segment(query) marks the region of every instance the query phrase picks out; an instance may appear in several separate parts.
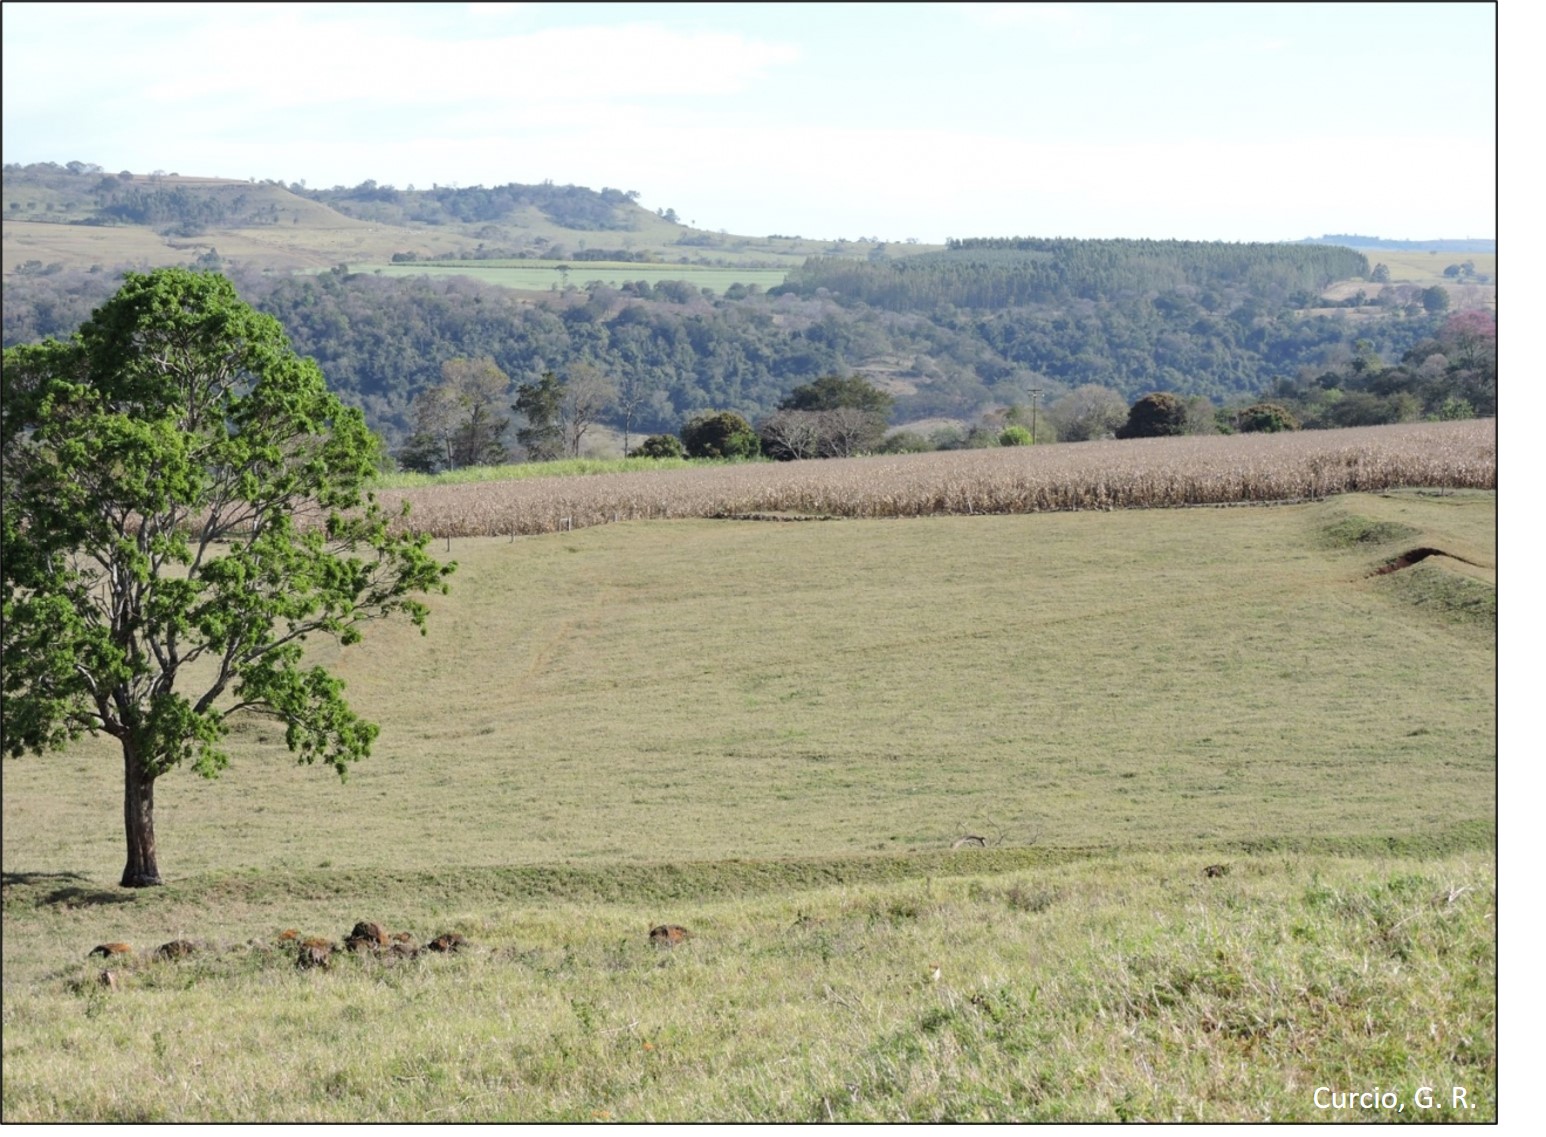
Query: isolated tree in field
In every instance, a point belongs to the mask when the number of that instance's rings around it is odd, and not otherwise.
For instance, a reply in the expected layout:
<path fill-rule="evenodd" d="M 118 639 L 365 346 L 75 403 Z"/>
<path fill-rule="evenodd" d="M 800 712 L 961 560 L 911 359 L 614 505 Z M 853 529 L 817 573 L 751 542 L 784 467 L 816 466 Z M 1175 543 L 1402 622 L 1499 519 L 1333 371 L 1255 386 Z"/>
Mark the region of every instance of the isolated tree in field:
<path fill-rule="evenodd" d="M 552 461 L 563 456 L 565 444 L 563 421 L 564 384 L 552 371 L 544 373 L 538 382 L 518 385 L 513 409 L 525 419 L 527 425 L 517 429 L 517 439 L 532 461 Z"/>
<path fill-rule="evenodd" d="M 71 339 L 6 349 L 0 413 L 0 459 L 3 463 L 3 629 L 0 633 L 0 746 L 8 756 L 45 752 L 89 732 L 111 735 L 122 747 L 127 860 L 121 882 L 126 888 L 160 884 L 153 813 L 155 781 L 185 761 L 209 778 L 228 765 L 222 742 L 233 714 L 257 714 L 285 723 L 288 748 L 305 764 L 321 759 L 340 774 L 369 753 L 378 730 L 345 703 L 342 682 L 321 667 L 303 667 L 303 641 L 315 634 L 354 644 L 365 622 L 401 612 L 422 628 L 426 610 L 415 594 L 444 589 L 449 572 L 426 553 L 427 536 L 399 535 L 363 487 L 374 469 L 379 444 L 359 412 L 330 394 L 317 364 L 294 354 L 278 322 L 240 302 L 231 283 L 219 275 L 166 269 L 133 274 Z"/>
<path fill-rule="evenodd" d="M 1142 397 L 1129 410 L 1127 422 L 1115 432 L 1118 439 L 1129 439 L 1180 435 L 1185 433 L 1188 416 L 1186 404 L 1176 396 L 1161 391 Z"/>

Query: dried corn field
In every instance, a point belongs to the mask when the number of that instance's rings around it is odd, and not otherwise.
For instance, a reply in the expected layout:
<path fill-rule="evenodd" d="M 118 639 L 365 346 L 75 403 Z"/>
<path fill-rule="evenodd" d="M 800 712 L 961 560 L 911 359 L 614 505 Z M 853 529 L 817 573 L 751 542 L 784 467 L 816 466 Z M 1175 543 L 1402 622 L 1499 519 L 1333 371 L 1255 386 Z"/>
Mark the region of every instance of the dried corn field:
<path fill-rule="evenodd" d="M 1270 435 L 1205 436 L 741 465 L 425 487 L 380 492 L 381 502 L 393 510 L 403 499 L 412 503 L 411 526 L 445 538 L 533 534 L 627 520 L 771 515 L 870 518 L 1168 507 L 1313 499 L 1341 493 L 1408 487 L 1496 488 L 1496 420 L 1470 420 Z"/>

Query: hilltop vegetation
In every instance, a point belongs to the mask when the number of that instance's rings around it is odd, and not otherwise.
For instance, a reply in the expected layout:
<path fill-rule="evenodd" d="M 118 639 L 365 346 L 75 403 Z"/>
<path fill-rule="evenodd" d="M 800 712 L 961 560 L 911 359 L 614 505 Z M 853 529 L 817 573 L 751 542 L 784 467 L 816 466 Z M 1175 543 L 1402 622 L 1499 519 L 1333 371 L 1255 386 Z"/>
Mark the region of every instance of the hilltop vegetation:
<path fill-rule="evenodd" d="M 1362 360 L 1361 379 L 1404 363 L 1419 346 L 1439 344 L 1411 366 L 1441 356 L 1451 296 L 1481 305 L 1496 301 L 1492 261 L 1407 285 L 1401 261 L 1375 266 L 1356 251 L 1329 245 L 962 238 L 939 250 L 911 244 L 736 237 L 690 229 L 669 210 L 643 210 L 631 191 L 553 185 L 404 189 L 370 183 L 324 190 L 295 185 L 107 173 L 83 163 L 6 168 L 5 344 L 69 335 L 117 286 L 116 264 L 158 258 L 226 271 L 247 300 L 280 319 L 300 352 L 318 358 L 332 387 L 398 449 L 414 433 L 413 406 L 451 360 L 488 358 L 515 384 L 592 367 L 638 398 L 603 421 L 647 433 L 670 433 L 700 411 L 733 411 L 755 422 L 775 411 L 794 389 L 824 376 L 862 375 L 892 396 L 893 423 L 946 419 L 965 423 L 1006 412 L 1037 390 L 1046 403 L 1094 386 L 1127 403 L 1155 390 L 1193 399 L 1196 424 L 1270 394 L 1287 398 L 1319 377 Z M 1485 377 L 1412 386 L 1405 401 L 1378 390 L 1376 412 L 1356 401 L 1337 414 L 1352 422 L 1398 421 L 1495 407 Z M 1334 426 L 1340 419 L 1300 406 L 1303 423 Z M 500 274 L 516 263 L 536 266 L 530 274 Z M 998 438 L 1006 424 L 998 420 L 982 437 Z"/>

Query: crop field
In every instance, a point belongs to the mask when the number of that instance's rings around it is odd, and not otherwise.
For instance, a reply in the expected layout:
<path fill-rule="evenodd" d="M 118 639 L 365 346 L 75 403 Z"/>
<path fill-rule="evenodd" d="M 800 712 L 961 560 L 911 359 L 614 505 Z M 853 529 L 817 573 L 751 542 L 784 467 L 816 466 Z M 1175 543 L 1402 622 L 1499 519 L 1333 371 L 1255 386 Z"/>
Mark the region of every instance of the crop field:
<path fill-rule="evenodd" d="M 788 272 L 782 268 L 725 268 L 685 264 L 677 265 L 653 263 L 585 261 L 527 260 L 503 261 L 470 261 L 394 264 L 351 264 L 351 271 L 391 276 L 468 276 L 486 283 L 527 291 L 549 291 L 571 285 L 582 288 L 594 281 L 615 287 L 630 281 L 658 282 L 683 280 L 719 295 L 733 284 L 756 285 L 764 289 L 782 284 Z"/>
<path fill-rule="evenodd" d="M 1384 263 L 1390 270 L 1392 283 L 1436 284 L 1455 283 L 1454 279 L 1445 277 L 1442 273 L 1446 267 L 1471 262 L 1477 274 L 1489 276 L 1496 282 L 1497 266 L 1497 253 L 1485 253 L 1375 249 L 1357 249 L 1366 256 L 1372 269 L 1375 264 Z"/>
<path fill-rule="evenodd" d="M 428 636 L 389 623 L 349 648 L 315 647 L 383 735 L 347 781 L 292 763 L 271 723 L 237 723 L 231 769 L 215 782 L 176 772 L 157 784 L 163 889 L 122 892 L 118 759 L 98 740 L 4 764 L 4 1121 L 351 1121 L 1494 1120 L 1497 1114 L 1496 493 L 1450 488 L 1383 490 L 1255 509 L 1112 509 L 958 515 L 792 524 L 682 517 L 520 537 L 454 535 L 452 593 L 433 599 Z M 1454 475 L 1491 452 L 1490 424 L 1446 424 L 1419 449 Z M 362 920 L 411 937 L 400 949 L 325 952 L 326 965 L 299 968 L 295 936 L 337 945 Z M 575 477 L 576 487 L 688 475 L 778 476 L 787 466 Z M 1361 431 L 1359 477 L 1395 461 Z M 464 937 L 463 950 L 414 952 L 445 932 Z M 1389 1106 L 1347 1099 L 1377 1085 L 1397 1095 Z M 93 946 L 118 940 L 133 954 L 88 960 Z M 158 943 L 192 942 L 188 958 L 155 958 Z M 648 933 L 667 923 L 688 930 L 674 947 Z M 1154 459 L 1152 485 L 1176 476 Z"/>
<path fill-rule="evenodd" d="M 412 525 L 440 537 L 515 535 L 548 532 L 616 521 L 771 514 L 875 518 L 1145 508 L 1292 500 L 1402 487 L 1496 488 L 1496 420 L 1471 420 L 1272 435 L 1210 436 L 1090 443 L 636 472 L 585 478 L 524 478 L 518 481 L 423 485 L 379 494 L 385 504 L 412 501 Z"/>

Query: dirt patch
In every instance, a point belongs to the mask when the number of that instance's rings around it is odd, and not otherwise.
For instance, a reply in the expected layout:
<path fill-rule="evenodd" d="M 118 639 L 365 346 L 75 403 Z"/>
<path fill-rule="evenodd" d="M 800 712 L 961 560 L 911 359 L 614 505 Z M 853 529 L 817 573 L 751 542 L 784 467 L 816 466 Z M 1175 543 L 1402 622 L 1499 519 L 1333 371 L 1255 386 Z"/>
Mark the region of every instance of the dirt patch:
<path fill-rule="evenodd" d="M 1432 556 L 1442 556 L 1468 563 L 1472 563 L 1436 548 L 1418 547 L 1409 550 L 1386 562 L 1372 572 L 1371 576 L 1384 575 L 1407 568 Z"/>

